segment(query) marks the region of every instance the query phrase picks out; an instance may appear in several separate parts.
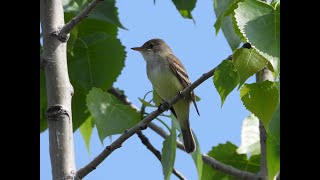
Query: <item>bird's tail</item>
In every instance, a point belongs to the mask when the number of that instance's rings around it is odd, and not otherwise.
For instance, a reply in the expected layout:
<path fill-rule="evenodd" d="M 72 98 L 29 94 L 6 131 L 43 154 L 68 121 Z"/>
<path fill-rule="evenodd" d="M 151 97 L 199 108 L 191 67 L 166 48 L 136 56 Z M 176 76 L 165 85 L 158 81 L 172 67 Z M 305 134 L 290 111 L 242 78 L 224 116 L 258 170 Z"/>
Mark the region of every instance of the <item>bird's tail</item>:
<path fill-rule="evenodd" d="M 189 107 L 191 102 L 189 100 L 185 100 L 183 99 L 173 105 L 174 113 L 175 111 L 174 115 L 176 115 L 179 122 L 183 139 L 185 150 L 187 153 L 191 153 L 195 151 L 196 147 L 194 138 L 190 127 L 189 118 Z"/>
<path fill-rule="evenodd" d="M 186 152 L 189 153 L 193 153 L 195 151 L 196 147 L 195 142 L 191 129 L 189 125 L 189 122 L 188 122 L 186 127 L 181 127 L 181 130 L 183 138 L 184 146 Z"/>

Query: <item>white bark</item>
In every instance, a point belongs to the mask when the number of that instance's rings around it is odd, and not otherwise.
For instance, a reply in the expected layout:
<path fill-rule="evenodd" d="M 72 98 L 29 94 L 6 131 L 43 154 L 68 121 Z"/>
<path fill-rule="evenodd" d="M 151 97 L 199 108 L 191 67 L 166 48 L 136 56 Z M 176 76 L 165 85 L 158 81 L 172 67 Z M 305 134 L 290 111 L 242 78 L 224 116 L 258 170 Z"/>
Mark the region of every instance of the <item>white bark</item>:
<path fill-rule="evenodd" d="M 62 43 L 57 37 L 57 34 L 64 25 L 64 15 L 62 1 L 60 0 L 40 0 L 40 10 L 41 22 L 43 37 L 43 48 L 42 61 L 46 77 L 46 85 L 48 104 L 47 116 L 49 133 L 50 153 L 52 172 L 52 179 L 56 180 L 61 179 L 66 179 L 74 176 L 76 171 L 75 167 L 74 152 L 73 136 L 71 106 L 71 102 L 73 91 L 73 89 L 69 79 L 66 54 L 66 43 Z"/>

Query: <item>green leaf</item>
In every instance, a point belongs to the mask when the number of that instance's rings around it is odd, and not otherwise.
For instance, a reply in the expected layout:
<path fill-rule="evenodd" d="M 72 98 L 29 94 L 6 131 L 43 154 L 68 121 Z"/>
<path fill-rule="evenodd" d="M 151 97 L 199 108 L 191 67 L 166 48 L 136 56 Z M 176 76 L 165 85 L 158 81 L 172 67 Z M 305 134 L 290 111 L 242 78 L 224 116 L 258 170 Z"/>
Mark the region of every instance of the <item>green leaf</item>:
<path fill-rule="evenodd" d="M 222 23 L 221 28 L 224 35 L 229 45 L 233 51 L 236 50 L 239 46 L 241 42 L 241 41 L 237 34 L 236 33 L 232 23 L 232 19 L 231 15 L 227 17 L 225 17 L 222 21 Z"/>
<path fill-rule="evenodd" d="M 92 116 L 89 116 L 87 120 L 80 126 L 80 132 L 85 142 L 88 153 L 90 154 L 90 140 L 92 133 L 92 131 L 94 127 L 94 122 Z"/>
<path fill-rule="evenodd" d="M 199 96 L 195 95 L 195 98 L 196 102 L 200 101 L 201 99 Z"/>
<path fill-rule="evenodd" d="M 240 170 L 248 171 L 253 173 L 257 173 L 259 171 L 260 167 L 260 156 L 252 156 L 248 160 L 247 155 L 243 154 L 239 154 L 236 152 L 237 146 L 229 142 L 225 143 L 227 144 L 220 144 L 212 149 L 208 154 L 208 155 L 225 164 L 231 166 Z M 237 180 L 238 178 L 233 177 L 212 168 L 208 165 L 203 163 L 202 180 L 214 180 L 218 179 L 229 180 Z"/>
<path fill-rule="evenodd" d="M 220 28 L 221 28 L 225 37 L 228 42 L 229 45 L 233 51 L 237 48 L 238 48 L 241 41 L 235 30 L 235 28 L 233 24 L 232 19 L 234 11 L 237 7 L 237 3 L 242 0 L 231 0 L 227 1 L 223 0 L 216 0 L 214 1 L 215 5 L 215 11 L 217 19 L 215 25 L 214 25 L 216 29 L 216 33 L 217 35 Z"/>
<path fill-rule="evenodd" d="M 72 44 L 68 46 L 68 65 L 71 84 L 73 85 L 75 93 L 72 99 L 73 129 L 75 132 L 89 116 L 89 114 L 86 105 L 86 97 L 89 91 L 93 87 L 97 87 L 105 89 L 109 89 L 116 80 L 124 66 L 125 54 L 124 47 L 121 45 L 120 40 L 116 39 L 117 33 L 117 27 L 109 23 L 92 19 L 90 17 L 79 24 L 71 33 L 70 39 Z M 65 19 L 67 21 L 74 17 L 75 13 L 65 13 Z"/>
<path fill-rule="evenodd" d="M 252 114 L 249 115 L 249 116 L 245 118 L 242 125 L 241 136 L 241 144 L 237 151 L 238 154 L 246 154 L 257 155 L 261 153 L 260 144 L 259 122 L 259 120 L 257 117 Z"/>
<path fill-rule="evenodd" d="M 147 107 L 158 107 L 154 105 L 153 105 L 150 103 L 140 98 L 137 99 L 139 99 L 141 103 Z"/>
<path fill-rule="evenodd" d="M 279 96 L 280 94 L 280 80 L 275 82 L 275 86 L 276 86 L 279 92 Z"/>
<path fill-rule="evenodd" d="M 72 109 L 73 127 L 73 132 L 74 132 L 89 118 L 90 114 L 87 108 L 86 102 L 86 98 L 89 91 L 81 86 L 77 81 L 71 81 L 74 88 L 75 92 L 72 98 Z"/>
<path fill-rule="evenodd" d="M 70 56 L 68 60 L 69 62 L 69 69 L 71 82 L 78 82 L 81 86 L 87 90 L 91 89 L 91 87 L 97 87 L 105 89 L 109 89 L 116 80 L 121 71 L 124 66 L 124 62 L 125 56 L 124 48 L 118 39 L 112 38 L 105 34 L 101 33 L 95 33 L 90 36 L 83 38 L 78 38 L 74 45 L 74 56 Z"/>
<path fill-rule="evenodd" d="M 70 53 L 73 57 L 74 55 L 73 50 L 75 41 L 77 40 L 78 30 L 77 26 L 73 28 L 73 29 L 70 33 L 70 37 L 67 44 L 67 49 L 68 53 Z"/>
<path fill-rule="evenodd" d="M 177 9 L 184 18 L 193 19 L 191 12 L 195 7 L 196 3 L 196 0 L 189 0 L 187 1 L 183 0 L 172 0 Z"/>
<path fill-rule="evenodd" d="M 234 10 L 238 8 L 238 3 L 242 1 L 242 2 L 245 0 L 234 0 L 232 4 L 230 4 L 228 8 L 225 12 L 223 16 L 226 17 L 230 15 L 234 15 Z"/>
<path fill-rule="evenodd" d="M 233 15 L 231 18 L 233 27 L 234 29 L 235 34 L 239 37 L 240 41 L 243 43 L 247 42 L 246 38 L 244 37 L 242 33 L 241 33 L 236 21 L 235 17 Z"/>
<path fill-rule="evenodd" d="M 167 136 L 163 143 L 162 153 L 162 157 L 161 161 L 163 172 L 164 178 L 165 180 L 169 180 L 173 169 L 175 159 L 176 151 L 176 129 L 175 129 L 173 124 L 172 123 L 172 128 L 170 136 Z"/>
<path fill-rule="evenodd" d="M 222 107 L 225 100 L 228 95 L 239 83 L 239 78 L 238 73 L 235 68 L 233 62 L 229 60 L 224 60 L 217 68 L 215 71 L 213 78 L 213 81 L 216 88 L 221 98 L 221 107 Z"/>
<path fill-rule="evenodd" d="M 236 50 L 233 55 L 233 59 L 234 65 L 239 75 L 240 82 L 239 85 L 239 89 L 248 78 L 264 68 L 267 64 L 269 62 L 254 49 L 253 48 L 249 49 L 245 48 L 241 48 Z"/>
<path fill-rule="evenodd" d="M 105 0 L 103 1 L 97 5 L 97 6 L 90 15 L 91 18 L 111 23 L 121 28 L 126 29 L 121 23 L 119 20 L 118 16 L 118 12 L 116 7 L 115 4 L 115 0 Z"/>
<path fill-rule="evenodd" d="M 260 54 L 264 57 L 269 61 L 268 65 L 268 69 L 273 72 L 274 72 L 274 78 L 277 78 L 280 72 L 280 62 L 278 58 L 271 56 L 258 50 L 257 50 L 259 53 Z"/>
<path fill-rule="evenodd" d="M 122 134 L 125 130 L 130 128 L 137 124 L 140 120 L 140 116 L 138 112 L 129 106 L 124 104 L 110 94 L 105 92 L 98 88 L 93 88 L 87 96 L 87 106 L 94 119 L 98 132 L 99 137 L 102 143 L 106 136 L 117 134 Z"/>
<path fill-rule="evenodd" d="M 47 104 L 46 87 L 46 81 L 45 74 L 43 70 L 40 70 L 40 133 L 45 131 L 46 130 L 48 125 L 47 124 L 47 120 L 45 114 L 46 116 Z"/>
<path fill-rule="evenodd" d="M 157 107 L 158 106 L 161 104 L 159 103 L 163 103 L 163 101 L 156 91 L 154 89 L 153 92 L 153 101 Z"/>
<path fill-rule="evenodd" d="M 234 2 L 236 1 L 234 0 L 214 0 L 214 10 L 216 17 L 217 18 L 215 23 L 214 26 L 216 31 L 216 35 L 217 35 L 220 29 L 220 27 L 221 27 L 225 12 L 227 11 L 230 5 Z"/>
<path fill-rule="evenodd" d="M 81 9 L 75 0 L 62 0 L 63 7 L 65 12 L 79 12 Z"/>
<path fill-rule="evenodd" d="M 85 6 L 85 4 L 86 6 L 89 1 L 91 2 L 93 0 L 75 0 L 76 4 L 77 2 L 78 7 L 80 7 L 81 11 Z"/>
<path fill-rule="evenodd" d="M 278 8 L 278 6 L 280 6 L 280 0 L 272 0 L 271 3 L 269 3 L 273 7 L 274 7 L 275 9 Z M 280 8 L 280 7 L 279 8 Z"/>
<path fill-rule="evenodd" d="M 73 85 L 75 93 L 72 99 L 73 129 L 74 131 L 79 128 L 84 121 L 89 117 L 89 114 L 86 105 L 86 97 L 89 91 L 94 87 L 102 88 L 106 90 L 109 89 L 116 80 L 124 66 L 125 55 L 124 46 L 122 46 L 120 40 L 116 38 L 118 30 L 117 26 L 122 26 L 119 21 L 117 15 L 117 11 L 114 0 L 108 0 L 103 2 L 92 12 L 90 16 L 85 19 L 72 30 L 68 44 L 68 67 L 71 84 Z M 68 22 L 80 12 L 86 5 L 88 1 L 86 0 L 64 0 L 65 15 L 65 21 Z M 109 9 L 110 11 L 105 11 L 105 9 Z"/>
<path fill-rule="evenodd" d="M 270 122 L 267 140 L 266 147 L 267 145 L 267 162 L 268 170 L 269 180 L 272 180 L 276 174 L 280 171 L 280 103 L 279 105 L 276 112 L 274 113 L 272 118 Z"/>
<path fill-rule="evenodd" d="M 173 114 L 172 112 L 170 115 L 171 121 L 172 119 L 172 123 L 174 127 L 174 128 L 180 132 L 181 132 L 181 130 L 180 125 L 178 120 Z"/>
<path fill-rule="evenodd" d="M 242 100 L 245 107 L 256 116 L 260 119 L 263 124 L 266 130 L 267 131 L 268 131 L 269 123 L 273 114 L 276 110 L 278 106 L 279 102 L 279 93 L 277 88 L 276 87 L 274 82 L 266 81 L 250 84 L 246 84 L 241 88 L 240 93 L 241 100 Z"/>
<path fill-rule="evenodd" d="M 197 170 L 198 175 L 198 179 L 201 180 L 202 173 L 203 163 L 202 159 L 202 155 L 199 143 L 195 133 L 193 131 L 193 135 L 196 143 L 196 150 L 192 153 L 192 157 L 195 163 Z"/>
<path fill-rule="evenodd" d="M 261 1 L 251 0 L 246 0 L 238 3 L 238 8 L 233 12 L 235 12 L 234 16 L 236 20 L 237 26 L 239 27 L 240 31 L 247 41 L 251 43 L 252 47 L 256 48 L 258 51 L 266 54 L 266 58 L 270 61 L 273 67 L 276 72 L 279 68 L 274 66 L 279 66 L 279 62 L 272 62 L 275 61 L 279 61 L 280 57 L 280 9 L 278 5 L 275 10 L 272 6 Z M 268 56 L 272 56 L 269 59 Z M 274 60 L 275 57 L 278 60 Z M 275 73 L 278 74 L 278 72 Z"/>

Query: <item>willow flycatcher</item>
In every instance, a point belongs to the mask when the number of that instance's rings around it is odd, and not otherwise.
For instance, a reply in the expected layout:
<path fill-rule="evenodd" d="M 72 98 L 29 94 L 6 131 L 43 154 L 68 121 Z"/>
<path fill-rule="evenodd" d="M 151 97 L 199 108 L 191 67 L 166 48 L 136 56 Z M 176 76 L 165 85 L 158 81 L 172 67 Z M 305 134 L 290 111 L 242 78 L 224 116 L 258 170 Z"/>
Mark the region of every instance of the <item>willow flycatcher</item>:
<path fill-rule="evenodd" d="M 143 44 L 143 46 L 131 48 L 132 49 L 140 52 L 143 56 L 147 64 L 147 75 L 152 84 L 154 89 L 163 101 L 167 101 L 174 97 L 181 91 L 191 84 L 190 80 L 184 67 L 177 57 L 173 53 L 168 45 L 161 39 L 151 39 Z M 196 147 L 192 132 L 190 127 L 189 120 L 189 109 L 191 101 L 192 101 L 199 116 L 199 112 L 196 104 L 194 92 L 190 92 L 192 93 L 187 97 L 178 101 L 178 102 L 173 105 L 173 108 L 170 109 L 175 116 L 179 122 L 183 138 L 185 151 L 188 153 L 191 153 L 195 151 Z"/>

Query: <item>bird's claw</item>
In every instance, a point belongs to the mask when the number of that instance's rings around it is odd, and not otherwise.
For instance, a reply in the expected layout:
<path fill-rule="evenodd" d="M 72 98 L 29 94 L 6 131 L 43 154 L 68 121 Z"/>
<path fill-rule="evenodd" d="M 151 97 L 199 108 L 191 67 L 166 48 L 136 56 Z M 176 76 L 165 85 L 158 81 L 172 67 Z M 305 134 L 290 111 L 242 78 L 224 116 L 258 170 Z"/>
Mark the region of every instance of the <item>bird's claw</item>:
<path fill-rule="evenodd" d="M 166 111 L 169 110 L 170 106 L 171 105 L 167 102 L 163 102 L 165 103 L 160 103 L 160 105 L 158 107 L 159 110 L 162 110 L 162 107 L 166 109 Z"/>

